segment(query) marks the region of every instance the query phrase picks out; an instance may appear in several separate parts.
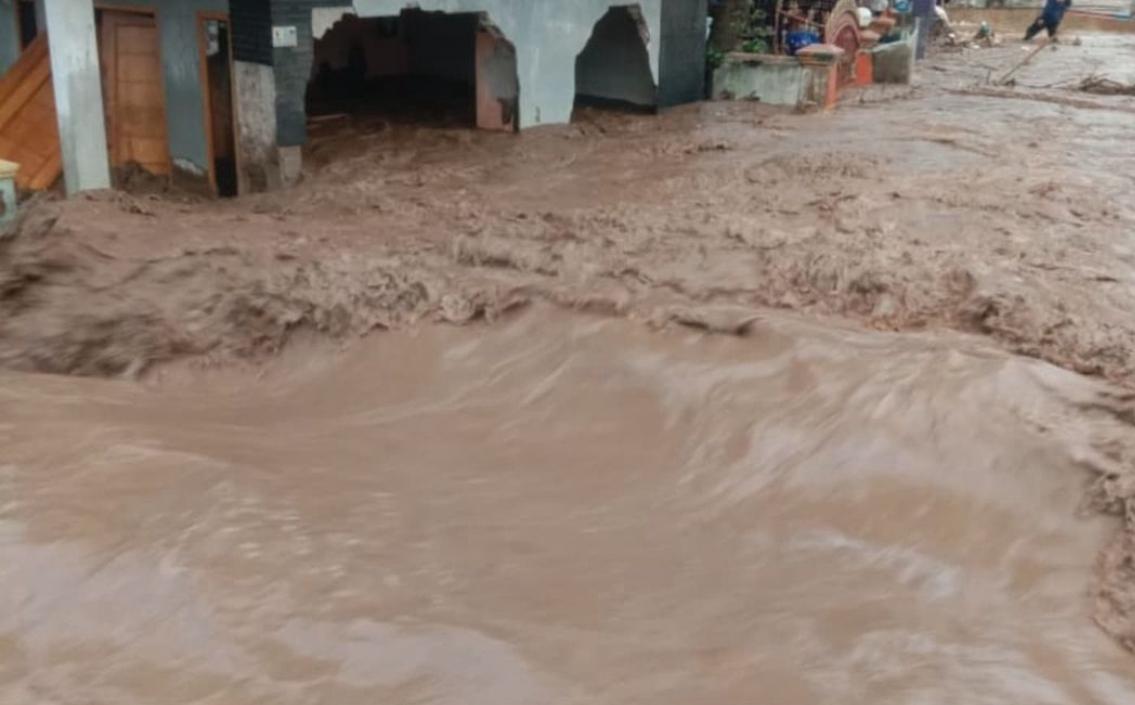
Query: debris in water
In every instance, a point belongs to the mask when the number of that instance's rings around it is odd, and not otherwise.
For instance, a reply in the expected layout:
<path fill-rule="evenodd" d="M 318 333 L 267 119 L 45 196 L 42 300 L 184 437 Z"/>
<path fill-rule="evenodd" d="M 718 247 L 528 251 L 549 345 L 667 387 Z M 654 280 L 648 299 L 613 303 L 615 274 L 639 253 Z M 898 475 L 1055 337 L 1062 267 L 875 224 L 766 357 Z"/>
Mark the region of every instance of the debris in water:
<path fill-rule="evenodd" d="M 1128 84 L 1104 77 L 1096 76 L 1089 76 L 1081 81 L 1076 87 L 1077 91 L 1101 95 L 1124 95 L 1135 96 L 1135 83 Z"/>

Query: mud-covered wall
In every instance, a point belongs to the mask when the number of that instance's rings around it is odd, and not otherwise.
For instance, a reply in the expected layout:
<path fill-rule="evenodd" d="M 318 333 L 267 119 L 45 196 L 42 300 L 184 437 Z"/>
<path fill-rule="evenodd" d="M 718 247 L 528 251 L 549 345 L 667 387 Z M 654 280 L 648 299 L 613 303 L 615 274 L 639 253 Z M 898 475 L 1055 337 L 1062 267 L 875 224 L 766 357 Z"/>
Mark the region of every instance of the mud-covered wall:
<path fill-rule="evenodd" d="M 455 13 L 482 12 L 516 48 L 520 91 L 519 124 L 522 128 L 569 121 L 575 97 L 575 59 L 586 45 L 596 24 L 613 7 L 638 5 L 649 39 L 647 50 L 651 75 L 657 85 L 659 76 L 662 0 L 355 0 L 354 4 L 340 0 L 273 0 L 273 25 L 296 27 L 297 47 L 275 48 L 278 126 L 279 144 L 285 147 L 302 145 L 306 138 L 304 96 L 311 71 L 313 40 L 313 9 L 321 9 L 320 31 L 326 31 L 337 14 L 354 13 L 362 17 L 395 17 L 407 8 Z M 698 0 L 666 0 L 674 2 L 702 2 Z"/>

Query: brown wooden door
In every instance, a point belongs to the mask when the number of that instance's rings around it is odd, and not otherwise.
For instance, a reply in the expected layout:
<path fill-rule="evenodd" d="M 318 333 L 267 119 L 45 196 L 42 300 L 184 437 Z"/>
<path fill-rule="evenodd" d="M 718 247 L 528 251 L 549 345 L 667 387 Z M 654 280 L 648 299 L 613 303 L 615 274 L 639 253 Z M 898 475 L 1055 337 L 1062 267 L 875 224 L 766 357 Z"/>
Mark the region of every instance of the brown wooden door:
<path fill-rule="evenodd" d="M 101 13 L 100 40 L 100 57 L 103 79 L 110 161 L 114 168 L 136 163 L 151 173 L 165 175 L 171 172 L 160 54 L 160 42 L 156 21 L 152 15 L 107 10 Z"/>

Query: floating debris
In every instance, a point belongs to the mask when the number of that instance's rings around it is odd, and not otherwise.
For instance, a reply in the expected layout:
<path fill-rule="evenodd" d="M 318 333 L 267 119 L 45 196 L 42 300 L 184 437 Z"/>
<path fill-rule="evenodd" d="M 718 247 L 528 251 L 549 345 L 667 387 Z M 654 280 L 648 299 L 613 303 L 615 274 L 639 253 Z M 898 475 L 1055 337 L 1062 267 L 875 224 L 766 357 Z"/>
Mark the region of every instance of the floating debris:
<path fill-rule="evenodd" d="M 1076 87 L 1077 91 L 1101 95 L 1126 95 L 1135 96 L 1135 83 L 1129 84 L 1103 77 L 1095 76 L 1091 76 L 1082 80 Z"/>

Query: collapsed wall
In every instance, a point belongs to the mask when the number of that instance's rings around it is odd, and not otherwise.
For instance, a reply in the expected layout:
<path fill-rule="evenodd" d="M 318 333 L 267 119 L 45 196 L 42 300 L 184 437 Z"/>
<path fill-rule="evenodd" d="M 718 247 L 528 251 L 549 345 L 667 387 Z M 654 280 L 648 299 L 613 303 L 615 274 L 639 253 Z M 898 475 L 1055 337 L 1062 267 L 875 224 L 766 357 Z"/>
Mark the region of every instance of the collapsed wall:
<path fill-rule="evenodd" d="M 614 7 L 625 6 L 635 8 L 646 44 L 646 61 L 654 87 L 659 85 L 663 0 L 640 0 L 634 3 L 621 3 L 617 0 L 576 0 L 570 3 L 546 0 L 369 0 L 357 0 L 353 5 L 327 0 L 274 0 L 272 25 L 295 29 L 295 46 L 274 48 L 278 143 L 284 148 L 301 146 L 306 140 L 305 95 L 314 60 L 314 43 L 345 15 L 356 15 L 361 18 L 397 17 L 406 9 L 457 14 L 477 13 L 515 48 L 518 87 L 517 126 L 522 129 L 543 124 L 567 123 L 570 119 L 576 94 L 576 59 L 592 38 L 596 25 Z M 622 68 L 615 64 L 607 69 L 618 72 Z M 690 91 L 671 91 L 686 96 Z M 641 89 L 635 100 L 643 100 Z"/>

